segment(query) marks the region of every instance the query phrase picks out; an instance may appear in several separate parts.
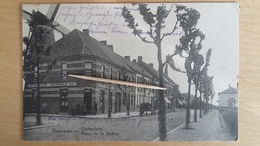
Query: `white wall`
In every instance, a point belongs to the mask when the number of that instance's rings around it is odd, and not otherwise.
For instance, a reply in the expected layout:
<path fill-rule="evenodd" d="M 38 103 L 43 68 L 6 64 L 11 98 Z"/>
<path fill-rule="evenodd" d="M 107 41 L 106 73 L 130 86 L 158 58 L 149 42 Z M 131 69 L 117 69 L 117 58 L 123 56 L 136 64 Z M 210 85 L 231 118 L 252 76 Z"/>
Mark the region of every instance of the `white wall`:
<path fill-rule="evenodd" d="M 236 107 L 238 107 L 238 94 L 220 94 L 219 97 L 219 106 L 222 107 L 228 107 L 228 101 L 230 98 L 234 98 L 236 101 Z"/>

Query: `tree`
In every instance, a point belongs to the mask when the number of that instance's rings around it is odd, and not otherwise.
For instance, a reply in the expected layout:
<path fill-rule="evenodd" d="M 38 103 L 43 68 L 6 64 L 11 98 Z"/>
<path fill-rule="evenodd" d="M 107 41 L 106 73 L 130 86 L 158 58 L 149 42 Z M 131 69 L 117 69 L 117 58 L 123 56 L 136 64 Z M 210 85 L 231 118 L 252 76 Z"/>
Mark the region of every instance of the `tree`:
<path fill-rule="evenodd" d="M 213 78 L 215 77 L 211 76 L 207 76 L 207 77 L 204 88 L 205 90 L 204 89 L 204 93 L 203 95 L 206 106 L 204 106 L 204 109 L 206 115 L 208 113 L 209 103 L 208 104 L 211 94 L 212 96 L 213 88 Z"/>
<path fill-rule="evenodd" d="M 157 11 L 154 13 L 149 9 L 147 4 L 139 4 L 138 6 L 140 14 L 143 18 L 144 21 L 149 27 L 148 31 L 144 34 L 142 29 L 138 29 L 138 23 L 135 22 L 135 18 L 125 6 L 122 10 L 122 14 L 128 27 L 133 30 L 133 34 L 138 37 L 144 42 L 146 43 L 150 43 L 155 45 L 157 49 L 157 56 L 159 68 L 158 70 L 159 72 L 159 85 L 160 87 L 164 87 L 164 81 L 163 70 L 164 66 L 170 62 L 172 62 L 172 58 L 173 56 L 178 54 L 177 50 L 171 55 L 166 56 L 166 60 L 163 64 L 162 55 L 162 42 L 164 38 L 171 35 L 177 30 L 178 26 L 177 26 L 181 21 L 183 26 L 185 24 L 184 23 L 188 23 L 190 22 L 184 22 L 184 17 L 180 17 L 179 11 L 181 11 L 183 6 L 176 6 L 176 10 L 175 11 L 177 20 L 175 24 L 172 27 L 171 25 L 172 29 L 169 33 L 162 33 L 162 29 L 166 27 L 165 24 L 165 19 L 167 18 L 171 11 L 173 6 L 168 10 L 167 10 L 165 5 L 162 5 L 157 7 Z M 165 141 L 166 139 L 166 115 L 165 106 L 166 106 L 164 98 L 164 93 L 163 89 L 158 91 L 159 99 L 159 108 L 158 113 L 159 127 L 160 141 Z M 175 67 L 174 64 L 171 64 L 171 67 L 177 71 L 181 71 Z M 150 38 L 148 39 L 143 35 L 146 35 Z M 188 14 L 189 12 L 190 11 L 185 12 Z"/>
<path fill-rule="evenodd" d="M 54 38 L 47 37 L 47 35 L 51 34 L 52 36 L 53 32 L 53 29 L 43 25 L 48 22 L 47 18 L 39 12 L 32 11 L 32 13 L 31 20 L 27 20 L 28 25 L 29 27 L 29 31 L 28 36 L 24 37 L 23 39 L 23 43 L 24 43 L 26 47 L 23 51 L 23 78 L 25 82 L 25 86 L 26 88 L 29 83 L 36 83 L 37 85 L 37 114 L 36 119 L 37 125 L 41 125 L 41 111 L 40 86 L 40 82 L 41 82 L 45 79 L 47 74 L 52 70 L 53 65 L 57 64 L 56 63 L 56 59 L 50 57 L 52 47 L 48 46 L 54 42 Z M 47 64 L 47 68 L 46 68 L 42 66 L 44 63 Z"/>
<path fill-rule="evenodd" d="M 117 84 L 119 85 L 117 85 L 119 89 L 123 92 L 123 101 L 127 102 L 126 103 L 127 111 L 127 115 L 130 115 L 130 100 L 129 98 L 131 97 L 127 97 L 127 90 L 133 91 L 133 86 L 121 85 Z M 123 81 L 132 81 L 128 79 L 132 77 L 128 74 L 127 73 L 125 68 L 123 67 L 121 70 L 120 74 L 119 75 L 119 79 Z"/>
<path fill-rule="evenodd" d="M 206 58 L 205 62 L 207 63 L 204 64 L 204 63 L 203 56 L 199 54 L 195 57 L 194 63 L 193 76 L 193 81 L 195 85 L 195 102 L 194 117 L 194 121 L 197 122 L 197 92 L 200 91 L 200 104 L 201 102 L 201 95 L 203 92 L 204 87 L 203 86 L 203 78 L 207 73 L 207 69 L 210 64 L 210 60 L 212 49 L 209 49 L 206 54 Z M 201 68 L 203 64 L 205 65 L 204 66 L 202 70 L 201 69 Z M 202 117 L 201 114 L 201 109 L 200 112 L 200 118 Z M 201 108 L 201 105 L 200 106 Z"/>
<path fill-rule="evenodd" d="M 211 111 L 212 111 L 212 107 L 213 107 L 212 101 L 213 101 L 215 95 L 215 92 L 213 88 L 212 94 L 211 94 Z M 214 88 L 214 87 L 213 87 Z"/>
<path fill-rule="evenodd" d="M 188 81 L 188 90 L 186 118 L 186 129 L 188 129 L 190 121 L 190 96 L 192 80 L 196 80 L 197 77 L 199 73 L 201 67 L 204 61 L 203 62 L 203 57 L 199 52 L 202 48 L 202 42 L 205 38 L 205 36 L 197 27 L 196 29 L 197 23 L 200 17 L 200 13 L 196 10 L 191 8 L 187 8 L 184 6 L 179 6 L 178 8 L 180 13 L 179 13 L 178 17 L 180 18 L 180 25 L 184 31 L 184 35 L 179 39 L 180 43 L 180 45 L 176 45 L 175 49 L 181 57 L 185 57 L 185 68 L 187 73 Z M 187 54 L 186 58 L 183 53 Z"/>

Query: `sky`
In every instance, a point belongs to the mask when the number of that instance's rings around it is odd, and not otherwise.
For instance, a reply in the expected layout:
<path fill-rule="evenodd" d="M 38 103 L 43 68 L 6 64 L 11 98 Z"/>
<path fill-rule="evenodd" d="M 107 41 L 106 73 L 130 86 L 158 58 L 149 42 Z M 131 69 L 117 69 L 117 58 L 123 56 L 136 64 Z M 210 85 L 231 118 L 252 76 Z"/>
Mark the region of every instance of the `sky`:
<path fill-rule="evenodd" d="M 131 59 L 137 59 L 138 56 L 142 56 L 145 63 L 153 63 L 155 69 L 158 69 L 157 53 L 157 49 L 155 45 L 142 42 L 138 37 L 133 35 L 131 30 L 127 27 L 125 22 L 121 14 L 121 9 L 124 5 L 128 8 L 138 24 L 138 28 L 147 31 L 149 30 L 149 26 L 144 22 L 137 9 L 137 5 L 127 4 L 101 4 L 97 5 L 81 4 L 61 4 L 56 16 L 55 19 L 59 24 L 64 26 L 70 30 L 79 29 L 77 30 L 90 29 L 90 35 L 100 41 L 105 40 L 110 44 L 114 46 L 114 51 L 122 56 L 130 55 Z M 200 12 L 200 17 L 197 26 L 206 37 L 202 44 L 203 48 L 200 52 L 205 58 L 207 50 L 211 47 L 212 53 L 210 64 L 208 68 L 208 74 L 214 77 L 213 83 L 216 94 L 213 100 L 213 104 L 218 105 L 218 93 L 228 88 L 229 84 L 233 87 L 237 88 L 238 77 L 239 73 L 239 57 L 238 7 L 237 3 L 177 3 L 177 5 L 184 5 L 190 8 L 194 8 Z M 178 28 L 173 35 L 166 37 L 162 42 L 162 55 L 163 60 L 167 54 L 172 54 L 174 50 L 175 46 L 179 44 L 179 39 L 182 34 L 182 30 Z M 188 89 L 187 77 L 186 74 L 173 71 L 169 68 L 168 74 L 179 86 L 181 93 L 186 93 Z M 162 32 L 166 33 L 171 31 L 176 21 L 175 11 L 176 3 L 167 3 L 165 5 L 168 10 L 172 7 L 172 10 L 165 22 L 165 27 Z M 38 10 L 44 14 L 48 12 L 49 5 L 45 4 L 38 5 L 23 5 L 23 10 L 30 12 L 33 10 Z M 174 60 L 177 67 L 184 70 L 184 59 L 175 55 Z M 157 6 L 162 4 L 148 4 L 148 6 L 152 12 L 156 12 Z M 23 19 L 23 37 L 28 33 L 28 27 Z M 57 40 L 61 38 L 61 34 L 55 32 L 55 39 Z M 149 36 L 146 36 L 147 40 L 149 40 Z M 195 90 L 193 86 L 191 90 Z"/>

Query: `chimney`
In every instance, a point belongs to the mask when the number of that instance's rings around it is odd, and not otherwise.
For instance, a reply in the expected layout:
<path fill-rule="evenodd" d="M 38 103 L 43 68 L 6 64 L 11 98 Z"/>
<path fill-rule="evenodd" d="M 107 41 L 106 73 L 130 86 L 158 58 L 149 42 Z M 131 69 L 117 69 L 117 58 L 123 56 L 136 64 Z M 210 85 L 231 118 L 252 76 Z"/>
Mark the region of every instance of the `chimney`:
<path fill-rule="evenodd" d="M 229 88 L 231 88 L 231 84 L 229 84 Z"/>
<path fill-rule="evenodd" d="M 129 62 L 130 60 L 130 56 L 124 56 L 124 58 L 128 60 Z"/>
<path fill-rule="evenodd" d="M 108 45 L 108 46 L 113 52 L 113 45 Z"/>
<path fill-rule="evenodd" d="M 136 63 L 136 59 L 133 59 L 133 63 Z"/>
<path fill-rule="evenodd" d="M 138 62 L 142 62 L 142 56 L 138 56 Z"/>
<path fill-rule="evenodd" d="M 107 45 L 107 41 L 103 40 L 105 41 L 100 41 L 102 44 Z"/>
<path fill-rule="evenodd" d="M 87 35 L 88 37 L 89 35 L 89 29 L 83 29 L 83 33 Z"/>
<path fill-rule="evenodd" d="M 149 67 L 150 65 L 153 69 L 153 63 L 149 63 Z"/>

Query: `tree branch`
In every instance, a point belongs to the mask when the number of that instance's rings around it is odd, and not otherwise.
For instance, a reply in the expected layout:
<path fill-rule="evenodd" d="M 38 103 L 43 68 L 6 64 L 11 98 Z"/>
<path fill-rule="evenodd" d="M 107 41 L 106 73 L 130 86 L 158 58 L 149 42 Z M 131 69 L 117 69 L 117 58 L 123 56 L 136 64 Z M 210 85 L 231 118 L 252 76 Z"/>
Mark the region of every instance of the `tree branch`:
<path fill-rule="evenodd" d="M 162 36 L 161 40 L 163 40 L 165 36 L 168 36 L 173 34 L 178 27 L 177 26 L 177 25 L 179 21 L 180 20 L 177 20 L 173 29 L 170 33 L 166 33 Z"/>

